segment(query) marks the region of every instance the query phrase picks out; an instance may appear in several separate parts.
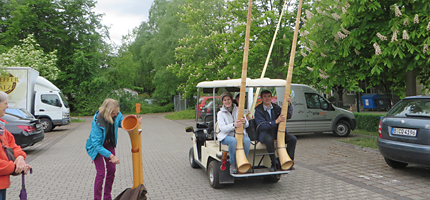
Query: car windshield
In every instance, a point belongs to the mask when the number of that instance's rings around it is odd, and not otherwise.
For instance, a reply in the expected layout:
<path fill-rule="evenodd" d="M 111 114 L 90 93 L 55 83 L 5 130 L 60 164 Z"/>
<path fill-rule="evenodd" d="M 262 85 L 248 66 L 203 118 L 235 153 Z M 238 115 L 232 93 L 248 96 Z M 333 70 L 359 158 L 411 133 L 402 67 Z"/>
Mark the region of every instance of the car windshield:
<path fill-rule="evenodd" d="M 387 116 L 392 117 L 412 117 L 416 116 L 425 117 L 430 117 L 430 99 L 405 99 L 407 100 L 403 100 L 387 113 Z"/>

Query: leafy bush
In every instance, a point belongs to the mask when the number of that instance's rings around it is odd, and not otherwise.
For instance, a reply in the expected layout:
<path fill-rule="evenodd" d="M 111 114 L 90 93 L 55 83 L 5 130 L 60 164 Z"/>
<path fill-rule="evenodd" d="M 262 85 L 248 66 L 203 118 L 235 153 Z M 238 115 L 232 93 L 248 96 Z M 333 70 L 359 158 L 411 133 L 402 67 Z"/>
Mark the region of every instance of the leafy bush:
<path fill-rule="evenodd" d="M 164 117 L 167 119 L 174 120 L 191 119 L 195 119 L 196 117 L 195 110 L 193 109 L 189 109 L 181 111 L 180 111 L 169 114 L 168 114 Z"/>
<path fill-rule="evenodd" d="M 354 113 L 357 124 L 356 129 L 364 130 L 366 131 L 373 132 L 377 132 L 378 130 L 379 125 L 380 117 L 386 115 L 384 114 L 365 113 L 358 113 L 356 112 Z"/>

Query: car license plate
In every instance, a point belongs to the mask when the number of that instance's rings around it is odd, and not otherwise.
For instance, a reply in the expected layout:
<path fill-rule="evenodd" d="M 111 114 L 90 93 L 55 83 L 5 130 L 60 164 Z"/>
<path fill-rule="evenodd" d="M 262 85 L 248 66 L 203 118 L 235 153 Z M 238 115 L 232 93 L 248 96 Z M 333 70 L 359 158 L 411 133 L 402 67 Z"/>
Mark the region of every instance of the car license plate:
<path fill-rule="evenodd" d="M 410 129 L 396 128 L 392 128 L 391 134 L 400 135 L 410 136 L 415 137 L 417 132 L 418 131 L 414 129 Z"/>

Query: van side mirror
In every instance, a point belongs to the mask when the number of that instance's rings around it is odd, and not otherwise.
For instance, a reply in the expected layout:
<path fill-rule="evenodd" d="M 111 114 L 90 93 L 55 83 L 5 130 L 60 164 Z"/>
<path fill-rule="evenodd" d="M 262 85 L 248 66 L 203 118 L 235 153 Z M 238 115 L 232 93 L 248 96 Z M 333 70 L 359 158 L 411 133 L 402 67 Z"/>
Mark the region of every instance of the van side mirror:
<path fill-rule="evenodd" d="M 329 105 L 328 110 L 333 111 L 335 110 L 332 103 L 329 103 Z"/>
<path fill-rule="evenodd" d="M 185 130 L 187 132 L 194 132 L 194 131 L 193 127 L 189 126 L 191 127 L 186 127 Z"/>

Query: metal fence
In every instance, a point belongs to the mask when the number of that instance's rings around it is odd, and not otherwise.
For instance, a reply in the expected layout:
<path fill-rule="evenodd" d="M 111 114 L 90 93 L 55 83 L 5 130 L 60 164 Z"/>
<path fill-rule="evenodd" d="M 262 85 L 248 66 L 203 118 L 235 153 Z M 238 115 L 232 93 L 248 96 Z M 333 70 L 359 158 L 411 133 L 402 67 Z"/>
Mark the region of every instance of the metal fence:
<path fill-rule="evenodd" d="M 186 110 L 189 105 L 188 104 L 187 99 L 182 99 L 182 95 L 180 93 L 179 95 L 175 95 L 174 98 L 174 108 L 175 112 L 179 111 Z"/>

